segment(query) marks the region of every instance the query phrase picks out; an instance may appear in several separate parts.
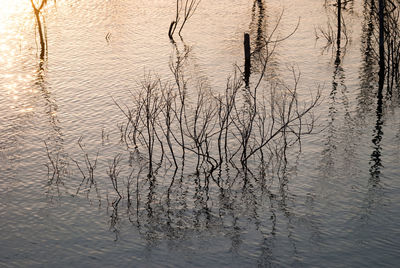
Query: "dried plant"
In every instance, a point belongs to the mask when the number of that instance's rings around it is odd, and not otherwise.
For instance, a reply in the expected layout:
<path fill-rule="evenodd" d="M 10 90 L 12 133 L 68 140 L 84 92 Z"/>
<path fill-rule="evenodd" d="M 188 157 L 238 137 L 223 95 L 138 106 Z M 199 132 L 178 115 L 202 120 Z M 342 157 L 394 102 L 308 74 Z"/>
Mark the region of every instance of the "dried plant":
<path fill-rule="evenodd" d="M 198 5 L 200 4 L 201 0 L 176 0 L 176 5 L 175 20 L 171 22 L 169 29 L 168 36 L 172 39 L 179 22 L 182 20 L 178 33 L 180 37 L 181 36 L 181 32 L 183 28 L 187 22 L 193 15 L 197 9 Z"/>

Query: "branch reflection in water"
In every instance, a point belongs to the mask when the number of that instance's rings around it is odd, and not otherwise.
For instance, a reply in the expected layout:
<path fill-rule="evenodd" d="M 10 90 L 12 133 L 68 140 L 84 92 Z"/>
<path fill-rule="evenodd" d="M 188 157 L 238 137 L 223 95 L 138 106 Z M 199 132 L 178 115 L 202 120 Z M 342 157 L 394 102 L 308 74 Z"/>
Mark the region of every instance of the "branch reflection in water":
<path fill-rule="evenodd" d="M 370 168 L 371 179 L 370 184 L 373 187 L 378 186 L 380 179 L 380 171 L 383 166 L 382 161 L 382 148 L 381 144 L 383 137 L 383 129 L 385 114 L 385 108 L 390 105 L 392 101 L 396 102 L 397 96 L 393 99 L 393 94 L 394 90 L 399 89 L 399 62 L 400 56 L 399 52 L 400 36 L 400 32 L 398 28 L 398 24 L 400 13 L 397 7 L 398 3 L 390 1 L 386 2 L 382 1 L 374 2 L 376 1 L 365 1 L 365 6 L 368 23 L 368 30 L 366 45 L 366 56 L 369 56 L 367 60 L 375 63 L 379 63 L 378 82 L 378 88 L 376 89 L 376 123 L 373 132 L 373 137 L 372 141 L 373 147 L 373 151 L 371 155 Z M 373 35 L 378 36 L 375 40 L 369 37 Z"/>
<path fill-rule="evenodd" d="M 64 179 L 68 176 L 69 164 L 68 154 L 65 150 L 64 145 L 64 141 L 62 129 L 60 121 L 58 117 L 58 106 L 56 101 L 52 95 L 51 90 L 46 80 L 47 70 L 47 58 L 43 57 L 44 53 L 44 49 L 42 46 L 41 51 L 41 56 L 38 65 L 36 79 L 34 83 L 34 87 L 39 89 L 45 102 L 45 113 L 48 118 L 49 130 L 47 137 L 44 141 L 48 162 L 44 165 L 47 167 L 48 179 L 48 186 L 47 193 L 48 197 L 53 198 L 54 196 L 54 190 L 59 197 L 61 195 L 60 186 L 65 187 Z"/>
<path fill-rule="evenodd" d="M 34 13 L 37 25 L 39 35 L 40 45 L 40 58 L 43 62 L 45 56 L 47 53 L 48 44 L 47 41 L 47 30 L 45 22 L 45 18 L 42 14 L 42 11 L 47 4 L 48 0 L 44 0 L 38 1 L 30 0 Z"/>
<path fill-rule="evenodd" d="M 317 40 L 321 38 L 326 41 L 326 42 L 322 49 L 323 53 L 331 49 L 332 55 L 335 59 L 336 62 L 345 54 L 347 46 L 351 43 L 351 38 L 350 33 L 351 29 L 348 29 L 344 14 L 353 15 L 354 0 L 347 1 L 337 0 L 336 1 L 330 2 L 326 1 L 324 5 L 328 20 L 327 19 L 326 28 L 320 25 L 314 28 L 315 36 Z M 336 21 L 335 25 L 332 21 Z M 335 52 L 337 53 L 333 56 Z"/>

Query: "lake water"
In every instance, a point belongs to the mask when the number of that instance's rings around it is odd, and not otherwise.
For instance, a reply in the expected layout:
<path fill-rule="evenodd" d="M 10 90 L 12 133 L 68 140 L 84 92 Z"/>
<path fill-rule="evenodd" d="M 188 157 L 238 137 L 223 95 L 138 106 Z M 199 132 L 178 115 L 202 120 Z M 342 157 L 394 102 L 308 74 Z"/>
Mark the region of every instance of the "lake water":
<path fill-rule="evenodd" d="M 40 44 L 33 10 L 28 0 L 0 1 L 0 178 L 0 267 L 344 267 L 396 267 L 400 259 L 400 110 L 396 96 L 384 102 L 382 114 L 377 104 L 378 64 L 367 54 L 369 15 L 369 1 L 349 1 L 343 13 L 348 39 L 347 46 L 343 39 L 340 63 L 335 63 L 336 52 L 335 43 L 329 46 L 320 29 L 328 29 L 329 22 L 335 30 L 335 6 L 324 1 L 308 0 L 295 1 L 203 0 L 182 31 L 182 39 L 175 33 L 175 44 L 168 37 L 168 28 L 174 18 L 175 2 L 165 0 L 76 0 L 51 2 L 42 12 L 49 45 L 44 60 L 40 60 Z M 120 129 L 127 119 L 115 103 L 130 105 L 134 101 L 140 82 L 150 74 L 166 83 L 175 81 L 170 67 L 178 54 L 190 47 L 185 71 L 192 85 L 200 81 L 213 92 L 223 92 L 236 67 L 243 68 L 243 33 L 250 33 L 252 48 L 256 46 L 257 36 L 268 36 L 282 16 L 275 33 L 277 40 L 297 31 L 288 38 L 278 43 L 270 59 L 262 85 L 266 87 L 274 79 L 293 85 L 292 65 L 300 75 L 298 94 L 300 103 L 310 103 L 320 88 L 320 104 L 312 110 L 316 118 L 314 133 L 301 137 L 301 147 L 297 143 L 287 151 L 287 161 L 272 161 L 262 176 L 254 176 L 250 179 L 231 167 L 223 171 L 225 187 L 218 187 L 216 181 L 195 175 L 196 159 L 188 159 L 182 174 L 173 177 L 169 168 L 161 167 L 153 177 L 139 176 L 143 166 L 132 157 L 133 152 L 122 143 Z M 121 174 L 119 182 L 123 197 L 118 200 L 108 173 L 116 155 L 121 155 Z M 85 163 L 85 153 L 93 167 L 98 153 L 91 184 L 89 170 Z M 259 74 L 255 68 L 250 77 L 251 86 L 257 82 Z M 128 186 L 129 176 L 132 169 L 136 172 Z M 258 163 L 251 163 L 254 173 Z M 189 86 L 188 95 L 195 95 Z"/>

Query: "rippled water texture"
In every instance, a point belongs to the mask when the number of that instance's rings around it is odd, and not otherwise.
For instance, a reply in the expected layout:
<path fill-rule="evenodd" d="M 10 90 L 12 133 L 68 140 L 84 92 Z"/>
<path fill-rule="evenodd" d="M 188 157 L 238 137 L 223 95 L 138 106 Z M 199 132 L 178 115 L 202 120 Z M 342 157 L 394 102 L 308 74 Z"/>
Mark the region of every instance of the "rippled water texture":
<path fill-rule="evenodd" d="M 245 267 L 395 267 L 400 260 L 400 154 L 400 112 L 397 99 L 385 102 L 382 113 L 377 105 L 377 63 L 368 57 L 368 1 L 349 1 L 343 13 L 348 35 L 347 46 L 343 40 L 339 64 L 335 44 L 328 45 L 320 30 L 334 27 L 334 5 L 326 1 L 304 0 L 299 1 L 281 0 L 203 0 L 182 31 L 182 39 L 175 33 L 175 43 L 170 42 L 167 32 L 175 11 L 175 1 L 159 0 L 91 0 L 49 1 L 42 14 L 48 48 L 43 59 L 40 58 L 40 43 L 34 14 L 29 0 L 0 1 L 0 267 Z M 132 176 L 132 152 L 122 143 L 120 129 L 126 119 L 116 104 L 127 105 L 135 98 L 134 90 L 146 76 L 157 77 L 165 83 L 174 83 L 171 67 L 180 51 L 190 50 L 185 71 L 191 86 L 200 83 L 216 94 L 225 90 L 227 78 L 233 76 L 235 69 L 243 69 L 243 33 L 250 33 L 252 49 L 256 48 L 261 36 L 269 36 L 279 21 L 275 34 L 277 39 L 291 36 L 278 44 L 268 64 L 263 86 L 278 80 L 293 86 L 292 66 L 299 75 L 298 94 L 300 103 L 310 103 L 320 88 L 322 95 L 320 105 L 313 110 L 316 120 L 315 133 L 302 138 L 287 154 L 288 163 L 268 166 L 267 173 L 251 179 L 231 167 L 221 172 L 227 183 L 222 190 L 212 179 L 195 175 L 195 160 L 188 159 L 183 173 L 173 178 L 171 170 L 160 168 L 154 179 L 136 176 L 140 163 Z M 119 201 L 109 176 L 113 158 L 121 155 L 121 178 L 119 187 L 125 189 Z M 256 84 L 259 70 L 255 64 L 250 79 L 252 85 Z"/>

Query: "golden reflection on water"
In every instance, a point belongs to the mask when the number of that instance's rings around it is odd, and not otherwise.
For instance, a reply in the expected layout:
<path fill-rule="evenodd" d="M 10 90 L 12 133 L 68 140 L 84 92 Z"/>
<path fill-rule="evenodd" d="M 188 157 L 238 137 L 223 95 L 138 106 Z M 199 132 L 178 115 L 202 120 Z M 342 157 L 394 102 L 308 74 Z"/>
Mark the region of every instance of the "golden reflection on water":
<path fill-rule="evenodd" d="M 16 16 L 20 15 L 23 13 L 27 12 L 31 6 L 29 0 L 0 0 L 0 7 L 1 5 L 0 14 L 0 31 L 4 31 L 4 30 L 12 27 L 12 25 L 15 21 L 17 19 Z"/>
<path fill-rule="evenodd" d="M 3 65 L 1 69 L 5 68 L 6 70 L 10 70 L 13 66 L 13 62 L 15 62 L 15 57 L 17 57 L 21 48 L 26 43 L 25 39 L 26 31 L 26 26 L 31 22 L 27 21 L 31 15 L 30 10 L 31 6 L 28 0 L 14 0 L 10 1 L 6 0 L 0 0 L 0 36 L 1 34 L 0 43 L 0 63 Z"/>
<path fill-rule="evenodd" d="M 24 114 L 33 112 L 34 106 L 31 99 L 32 95 L 37 93 L 37 90 L 32 87 L 32 80 L 34 76 L 35 69 L 34 65 L 35 56 L 31 57 L 35 48 L 35 22 L 33 18 L 32 8 L 29 0 L 0 0 L 0 60 L 0 89 L 1 95 L 0 100 L 1 110 L 9 115 L 11 113 Z"/>

